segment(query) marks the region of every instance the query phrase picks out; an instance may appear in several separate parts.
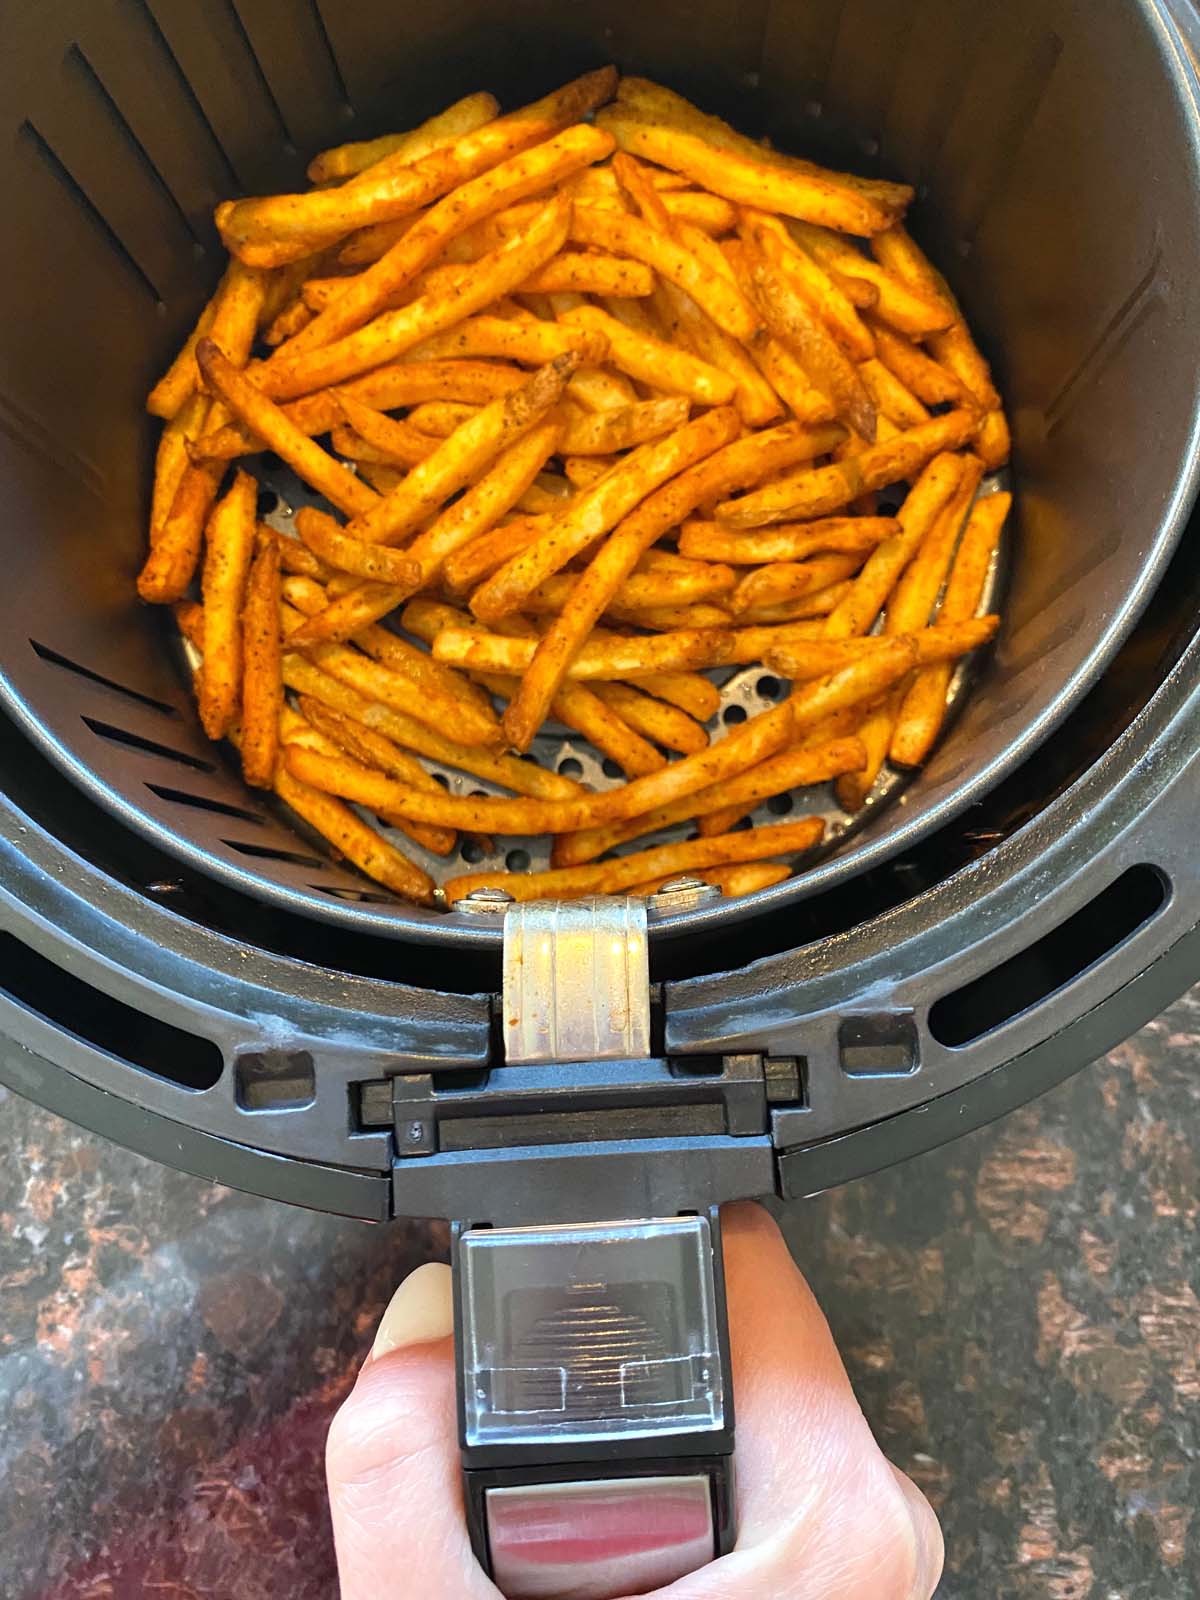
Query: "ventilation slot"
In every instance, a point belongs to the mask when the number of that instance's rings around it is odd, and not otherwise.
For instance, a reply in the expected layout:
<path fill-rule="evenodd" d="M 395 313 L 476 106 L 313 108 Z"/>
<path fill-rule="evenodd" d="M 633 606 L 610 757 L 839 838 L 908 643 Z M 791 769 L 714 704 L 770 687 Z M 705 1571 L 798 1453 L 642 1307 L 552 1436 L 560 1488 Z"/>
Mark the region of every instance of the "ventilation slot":
<path fill-rule="evenodd" d="M 0 992 L 65 1033 L 117 1059 L 189 1090 L 210 1090 L 221 1078 L 223 1063 L 220 1049 L 212 1042 L 157 1019 L 94 988 L 37 953 L 8 933 L 0 933 Z"/>
<path fill-rule="evenodd" d="M 279 1050 L 241 1054 L 235 1064 L 236 1103 L 244 1110 L 253 1112 L 300 1109 L 312 1103 L 315 1096 L 315 1073 L 313 1057 L 306 1051 L 288 1052 Z"/>
<path fill-rule="evenodd" d="M 331 897 L 348 902 L 395 905 L 397 901 L 395 896 L 378 892 L 340 887 L 316 883 L 310 883 L 308 887 Z"/>
<path fill-rule="evenodd" d="M 214 764 L 202 758 L 169 747 L 133 732 L 85 715 L 81 720 L 96 735 L 109 741 L 144 753 L 160 757 L 197 771 L 208 773 L 216 771 Z"/>
<path fill-rule="evenodd" d="M 169 65 L 180 92 L 187 101 L 197 121 L 205 130 L 224 169 L 229 187 L 237 187 L 238 177 L 222 144 L 213 126 L 150 8 L 148 0 L 134 0 L 155 43 Z"/>
<path fill-rule="evenodd" d="M 240 841 L 225 839 L 222 843 L 239 854 L 252 858 L 272 861 L 312 869 L 320 869 L 327 864 L 321 858 L 297 852 Z"/>
<path fill-rule="evenodd" d="M 911 1013 L 878 1013 L 849 1016 L 841 1022 L 838 1035 L 839 1060 L 843 1072 L 850 1078 L 866 1078 L 904 1076 L 915 1072 L 919 1065 L 919 1043 L 914 1019 Z"/>
<path fill-rule="evenodd" d="M 109 678 L 82 665 L 31 638 L 29 642 L 35 653 L 43 660 L 67 670 L 84 679 L 116 692 L 137 703 L 169 716 L 177 715 L 174 707 Z"/>
<path fill-rule="evenodd" d="M 144 786 L 161 799 L 174 803 L 256 825 L 263 825 L 264 819 L 261 815 L 230 804 L 155 783 L 148 783 Z"/>
<path fill-rule="evenodd" d="M 162 307 L 163 301 L 156 286 L 46 140 L 28 120 L 21 124 L 20 132 L 31 144 L 54 175 L 104 238 L 115 256 L 145 291 L 156 307 Z"/>
<path fill-rule="evenodd" d="M 1168 886 L 1158 870 L 1144 865 L 1129 869 L 1088 904 L 1034 944 L 981 977 L 936 1001 L 929 1013 L 929 1029 L 939 1044 L 961 1047 L 996 1030 L 1066 986 L 1116 950 L 1160 911 L 1168 897 Z"/>

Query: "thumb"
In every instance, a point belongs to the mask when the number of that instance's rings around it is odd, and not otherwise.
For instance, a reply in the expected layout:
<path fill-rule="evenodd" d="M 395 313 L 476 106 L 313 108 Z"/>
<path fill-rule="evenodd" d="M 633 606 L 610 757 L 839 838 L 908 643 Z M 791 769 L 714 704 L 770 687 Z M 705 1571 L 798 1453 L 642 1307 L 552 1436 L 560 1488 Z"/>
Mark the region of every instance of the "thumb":
<path fill-rule="evenodd" d="M 416 1269 L 397 1290 L 380 1325 L 373 1348 L 354 1389 L 333 1420 L 326 1447 L 326 1465 L 342 1600 L 374 1600 L 385 1594 L 419 1594 L 423 1600 L 499 1600 L 499 1592 L 476 1564 L 463 1516 L 456 1437 L 450 1268 L 432 1262 Z"/>

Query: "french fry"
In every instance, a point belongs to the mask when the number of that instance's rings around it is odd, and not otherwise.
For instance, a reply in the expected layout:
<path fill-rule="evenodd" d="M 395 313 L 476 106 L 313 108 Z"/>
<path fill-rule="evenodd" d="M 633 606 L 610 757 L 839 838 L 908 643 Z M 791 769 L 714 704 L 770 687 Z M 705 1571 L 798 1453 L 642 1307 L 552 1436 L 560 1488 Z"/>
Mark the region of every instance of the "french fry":
<path fill-rule="evenodd" d="M 174 419 L 184 405 L 195 392 L 198 380 L 198 371 L 195 361 L 195 351 L 200 340 L 208 335 L 225 282 L 233 268 L 229 268 L 217 290 L 204 307 L 188 338 L 163 375 L 152 388 L 146 400 L 146 411 L 167 421 Z"/>
<path fill-rule="evenodd" d="M 356 176 L 385 158 L 398 158 L 406 164 L 412 164 L 432 151 L 475 131 L 497 115 L 500 105 L 490 93 L 477 93 L 466 96 L 408 132 L 340 145 L 320 153 L 310 161 L 306 173 L 314 184 L 342 181 Z"/>
<path fill-rule="evenodd" d="M 580 684 L 565 684 L 552 704 L 551 713 L 556 720 L 588 740 L 602 755 L 616 762 L 630 778 L 661 770 L 666 764 L 666 758 L 653 744 L 634 729 L 616 709 L 609 706 L 593 689 Z M 512 698 L 518 687 L 516 680 L 501 676 L 483 675 L 479 680 L 506 701 Z"/>
<path fill-rule="evenodd" d="M 272 401 L 231 364 L 211 340 L 202 340 L 197 350 L 201 372 L 235 416 L 256 436 L 285 460 L 307 483 L 351 516 L 376 506 L 379 496 L 297 428 Z"/>
<path fill-rule="evenodd" d="M 601 455 L 631 448 L 675 430 L 688 421 L 688 400 L 681 396 L 641 402 L 631 407 L 574 417 L 569 421 L 561 441 L 561 451 L 575 455 Z"/>
<path fill-rule="evenodd" d="M 282 572 L 311 579 L 323 584 L 335 578 L 334 570 L 312 552 L 297 538 L 260 523 L 257 530 L 258 539 L 273 538 L 279 545 Z"/>
<path fill-rule="evenodd" d="M 445 584 L 453 594 L 467 594 L 482 580 L 505 564 L 510 558 L 535 542 L 549 525 L 549 518 L 559 513 L 544 513 L 516 518 L 477 537 L 446 560 L 444 571 Z"/>
<path fill-rule="evenodd" d="M 1001 530 L 1011 504 L 1011 496 L 1003 492 L 978 499 L 971 513 L 956 554 L 938 616 L 938 625 L 951 626 L 973 617 L 980 603 L 990 562 L 999 541 Z M 954 666 L 947 661 L 922 668 L 915 675 L 896 716 L 889 753 L 891 761 L 900 766 L 919 766 L 926 760 L 936 740 L 945 716 L 946 698 Z"/>
<path fill-rule="evenodd" d="M 956 489 L 904 571 L 888 604 L 886 631 L 897 633 L 910 632 L 928 625 L 948 574 L 963 526 L 969 514 L 983 475 L 983 463 L 969 452 L 962 457 L 959 481 Z"/>
<path fill-rule="evenodd" d="M 437 447 L 436 438 L 423 433 L 409 422 L 388 417 L 381 412 L 362 404 L 347 393 L 338 397 L 338 405 L 357 438 L 378 453 L 378 458 L 388 464 L 410 468 L 422 463 Z M 333 433 L 333 442 L 337 444 L 337 429 Z"/>
<path fill-rule="evenodd" d="M 578 354 L 562 355 L 529 377 L 519 390 L 486 406 L 449 437 L 434 453 L 413 468 L 399 488 L 349 525 L 349 534 L 373 542 L 395 543 L 433 513 L 454 493 L 465 486 L 505 448 L 531 429 L 557 403 L 570 376 L 578 364 Z"/>
<path fill-rule="evenodd" d="M 618 457 L 614 456 L 582 457 L 568 456 L 562 457 L 564 473 L 570 483 L 578 490 L 589 489 L 599 482 L 617 463 Z"/>
<path fill-rule="evenodd" d="M 859 553 L 868 552 L 899 531 L 899 525 L 893 517 L 831 517 L 810 522 L 776 525 L 760 532 L 736 532 L 721 523 L 692 519 L 683 523 L 678 546 L 680 554 L 707 562 L 728 562 L 747 565 L 802 561 L 815 554 L 825 552 Z"/>
<path fill-rule="evenodd" d="M 390 741 L 315 700 L 300 696 L 300 709 L 311 725 L 348 755 L 368 766 L 375 766 L 390 776 L 402 779 L 430 792 L 437 787 L 436 781 L 412 756 Z M 388 822 L 407 834 L 417 843 L 439 855 L 450 855 L 458 840 L 454 830 L 416 822 L 389 814 Z"/>
<path fill-rule="evenodd" d="M 257 487 L 250 475 L 239 471 L 226 495 L 216 504 L 208 521 L 202 578 L 204 667 L 198 683 L 198 700 L 202 724 L 209 739 L 223 738 L 239 713 L 242 684 L 242 610 L 255 542 L 255 516 Z"/>
<path fill-rule="evenodd" d="M 509 320 L 493 315 L 480 315 L 469 319 L 413 348 L 405 360 L 442 360 L 470 358 L 491 358 L 531 365 L 541 365 L 564 353 L 577 349 L 586 364 L 604 362 L 608 352 L 607 342 L 602 335 L 563 324 L 534 321 Z"/>
<path fill-rule="evenodd" d="M 443 889 L 452 905 L 476 888 L 496 884 L 518 900 L 617 894 L 644 879 L 678 874 L 697 868 L 728 862 L 754 861 L 762 856 L 799 853 L 819 843 L 824 831 L 823 818 L 809 818 L 754 830 L 663 846 L 604 862 L 537 873 L 468 874 L 448 880 Z"/>
<path fill-rule="evenodd" d="M 523 283 L 559 249 L 565 239 L 571 212 L 570 200 L 561 193 L 546 204 L 526 232 L 483 259 L 450 291 L 426 293 L 395 310 L 383 312 L 365 325 L 328 344 L 295 352 L 283 347 L 252 373 L 256 386 L 275 399 L 292 398 L 339 383 L 395 359 L 428 338 L 456 325 Z"/>
<path fill-rule="evenodd" d="M 279 724 L 283 695 L 281 668 L 280 604 L 280 551 L 276 541 L 264 541 L 253 558 L 247 583 L 242 616 L 241 754 L 244 780 L 253 787 L 269 788 L 274 786 L 279 750 Z"/>
<path fill-rule="evenodd" d="M 864 450 L 861 454 L 825 467 L 787 475 L 758 492 L 719 504 L 715 510 L 719 520 L 734 528 L 752 528 L 776 522 L 815 519 L 840 510 L 861 494 L 911 476 L 938 452 L 956 449 L 969 442 L 980 428 L 979 413 L 961 408 L 933 418 L 928 422 Z"/>
<path fill-rule="evenodd" d="M 974 395 L 949 368 L 940 365 L 922 350 L 913 340 L 877 321 L 874 326 L 878 359 L 910 392 L 927 405 L 935 405 L 945 402 L 958 406 L 970 406 L 977 403 Z"/>
<path fill-rule="evenodd" d="M 639 397 L 628 379 L 622 374 L 598 367 L 586 366 L 579 369 L 573 376 L 568 387 L 569 397 L 585 409 L 594 412 L 625 408 L 637 402 Z"/>
<path fill-rule="evenodd" d="M 567 313 L 563 319 L 567 324 L 602 334 L 608 341 L 611 361 L 621 371 L 658 389 L 685 396 L 701 405 L 714 406 L 728 404 L 736 392 L 735 382 L 726 373 L 670 344 L 635 332 L 597 307 L 582 307 Z"/>
<path fill-rule="evenodd" d="M 268 272 L 236 261 L 231 262 L 213 303 L 213 316 L 206 335 L 236 368 L 244 367 L 248 360 L 266 298 L 269 280 Z"/>
<path fill-rule="evenodd" d="M 171 511 L 180 482 L 190 463 L 189 445 L 194 444 L 205 426 L 211 402 L 203 393 L 193 391 L 165 425 L 157 447 L 149 524 L 150 545 L 157 543 L 161 529 Z"/>
<path fill-rule="evenodd" d="M 687 248 L 635 217 L 576 205 L 570 224 L 570 237 L 574 242 L 640 261 L 691 296 L 725 332 L 740 340 L 752 337 L 759 321 L 748 301 L 733 282 L 713 272 Z"/>
<path fill-rule="evenodd" d="M 771 887 L 793 876 L 793 869 L 789 864 L 766 861 L 733 863 L 699 870 L 697 875 L 707 882 L 720 888 L 725 898 L 739 898 Z M 670 880 L 669 876 L 655 881 L 649 888 L 631 889 L 628 893 L 652 892 Z"/>
<path fill-rule="evenodd" d="M 404 480 L 405 474 L 401 469 L 375 463 L 361 462 L 358 467 L 358 474 L 379 496 L 384 497 L 393 493 Z"/>
<path fill-rule="evenodd" d="M 926 465 L 897 516 L 901 531 L 878 546 L 868 559 L 845 600 L 828 617 L 825 633 L 829 639 L 843 639 L 867 634 L 892 593 L 899 578 L 959 487 L 965 465 L 962 456 L 942 452 Z"/>
<path fill-rule="evenodd" d="M 683 822 L 736 808 L 744 814 L 772 796 L 832 779 L 861 765 L 866 755 L 859 739 L 846 736 L 818 746 L 806 745 L 781 752 L 730 779 L 630 819 L 557 835 L 552 854 L 552 866 L 564 867 L 585 863 L 631 840 Z"/>
<path fill-rule="evenodd" d="M 379 311 L 453 240 L 483 217 L 559 183 L 583 167 L 606 156 L 613 148 L 610 137 L 582 122 L 502 162 L 458 187 L 427 211 L 380 260 L 355 277 L 339 280 L 342 289 L 287 348 L 293 354 L 332 343 L 361 326 Z"/>
<path fill-rule="evenodd" d="M 930 413 L 923 403 L 876 357 L 859 364 L 859 375 L 879 415 L 885 418 L 901 430 L 911 428 L 929 420 Z"/>
<path fill-rule="evenodd" d="M 975 447 L 988 471 L 995 471 L 1008 460 L 1011 444 L 1009 425 L 1002 409 L 997 408 L 987 413 L 977 438 Z"/>
<path fill-rule="evenodd" d="M 669 703 L 658 700 L 635 687 L 617 682 L 596 684 L 592 690 L 604 703 L 615 711 L 634 729 L 655 743 L 685 755 L 698 753 L 709 745 L 708 733 L 698 721 Z"/>
<path fill-rule="evenodd" d="M 420 582 L 420 569 L 407 555 L 387 546 L 361 540 L 346 534 L 331 517 L 311 507 L 303 507 L 296 513 L 295 526 L 305 545 L 327 563 L 341 571 L 379 583 L 399 586 L 403 593 Z"/>
<path fill-rule="evenodd" d="M 868 361 L 875 354 L 875 337 L 839 284 L 809 255 L 798 245 L 779 218 L 743 207 L 742 221 L 760 252 L 770 264 L 779 270 L 806 302 L 848 358 L 856 362 Z"/>
<path fill-rule="evenodd" d="M 183 597 L 194 575 L 199 559 L 203 529 L 224 473 L 225 462 L 197 464 L 192 461 L 180 475 L 170 509 L 159 524 L 153 545 L 137 579 L 139 598 L 151 603 L 171 603 Z"/>
<path fill-rule="evenodd" d="M 859 570 L 862 563 L 862 555 L 829 554 L 814 556 L 804 561 L 771 563 L 760 567 L 743 578 L 728 602 L 735 617 L 760 607 L 780 605 L 823 590 L 850 577 Z"/>
<path fill-rule="evenodd" d="M 686 572 L 632 572 L 610 596 L 608 609 L 621 609 L 628 612 L 641 612 L 669 607 L 691 606 L 707 600 L 725 600 L 735 588 L 738 579 L 732 568 L 725 565 L 706 563 Z M 545 581 L 526 598 L 525 605 L 532 614 L 559 613 L 567 603 L 580 578 L 576 573 L 560 573 Z"/>
<path fill-rule="evenodd" d="M 721 703 L 720 690 L 709 680 L 695 673 L 655 673 L 642 675 L 637 681 L 637 686 L 686 712 L 699 722 L 706 722 L 716 715 Z"/>
<path fill-rule="evenodd" d="M 447 438 L 466 422 L 476 416 L 480 408 L 474 405 L 444 400 L 428 400 L 412 408 L 406 419 L 412 427 L 435 438 Z"/>
<path fill-rule="evenodd" d="M 395 168 L 337 187 L 303 194 L 223 203 L 216 211 L 217 226 L 229 251 L 252 265 L 275 266 L 340 238 L 360 227 L 406 215 L 501 162 L 580 119 L 611 95 L 615 82 L 615 70 L 607 68 L 580 78 L 522 110 L 486 123 L 449 146 L 433 150 L 411 166 Z"/>
<path fill-rule="evenodd" d="M 522 598 L 602 536 L 656 488 L 730 439 L 739 422 L 733 410 L 722 410 L 697 419 L 666 438 L 639 447 L 623 459 L 598 482 L 578 496 L 536 543 L 518 554 L 473 593 L 470 609 L 482 621 L 493 621 L 519 608 Z"/>
<path fill-rule="evenodd" d="M 937 624 L 905 634 L 857 639 L 811 641 L 793 638 L 770 644 L 763 652 L 763 658 L 768 666 L 806 687 L 816 675 L 812 669 L 825 657 L 825 652 L 840 648 L 846 652 L 845 667 L 837 670 L 848 672 L 860 671 L 868 675 L 873 670 L 885 671 L 888 662 L 901 659 L 895 652 L 899 646 L 906 652 L 910 666 L 917 667 L 958 657 L 989 642 L 999 625 L 999 617 L 991 615 L 961 622 Z M 889 687 L 894 677 L 881 687 Z M 863 694 L 860 699 L 875 698 Z"/>
<path fill-rule="evenodd" d="M 865 282 L 876 291 L 875 315 L 878 319 L 913 337 L 923 338 L 949 326 L 954 316 L 941 299 L 914 287 L 862 253 L 855 244 L 837 232 L 801 221 L 788 224 L 792 237 L 830 273 L 836 273 L 845 281 Z"/>
<path fill-rule="evenodd" d="M 876 233 L 889 226 L 895 213 L 860 191 L 838 182 L 836 174 L 823 175 L 778 167 L 730 150 L 718 150 L 702 139 L 679 128 L 643 120 L 616 107 L 599 112 L 596 123 L 612 134 L 622 150 L 686 175 L 703 188 L 743 205 L 803 219 L 862 236 Z"/>
<path fill-rule="evenodd" d="M 302 293 L 298 294 L 280 310 L 264 330 L 263 339 L 268 346 L 275 348 L 295 337 L 313 318 L 315 314 L 306 303 Z"/>
<path fill-rule="evenodd" d="M 774 625 L 783 624 L 803 626 L 811 637 L 820 637 L 822 632 L 821 619 L 828 615 L 849 593 L 852 580 L 845 580 L 792 601 L 770 606 L 761 606 L 750 608 L 740 614 L 738 620 L 741 625 Z"/>
<path fill-rule="evenodd" d="M 275 775 L 271 785 L 287 805 L 328 840 L 338 854 L 343 855 L 363 872 L 404 898 L 426 906 L 433 903 L 434 882 L 430 876 L 391 845 L 342 802 L 297 780 L 285 763 Z"/>
<path fill-rule="evenodd" d="M 744 346 L 720 329 L 692 299 L 674 285 L 664 282 L 659 286 L 671 305 L 674 316 L 674 329 L 698 358 L 728 375 L 735 385 L 734 402 L 747 427 L 757 428 L 778 420 L 785 409 L 775 391 L 759 371 Z"/>

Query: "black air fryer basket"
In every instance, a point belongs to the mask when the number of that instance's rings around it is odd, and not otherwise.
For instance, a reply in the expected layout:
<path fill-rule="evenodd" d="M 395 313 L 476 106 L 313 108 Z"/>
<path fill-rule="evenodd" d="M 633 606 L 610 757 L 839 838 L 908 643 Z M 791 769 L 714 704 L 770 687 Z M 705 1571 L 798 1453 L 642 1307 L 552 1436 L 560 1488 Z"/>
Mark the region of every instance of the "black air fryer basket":
<path fill-rule="evenodd" d="M 738 1195 L 806 1195 L 950 1138 L 1051 1085 L 1138 1026 L 1200 973 L 1197 813 L 1200 796 L 1200 542 L 1191 526 L 1200 377 L 1200 204 L 1195 17 L 1185 0 L 813 0 L 400 6 L 348 0 L 49 0 L 9 6 L 1 68 L 4 316 L 0 337 L 0 1075 L 21 1093 L 156 1158 L 261 1194 L 377 1220 L 412 1213 L 499 1227 L 699 1214 Z M 509 915 L 425 912 L 396 904 L 292 831 L 203 738 L 167 620 L 135 601 L 155 430 L 142 399 L 210 292 L 221 262 L 211 212 L 227 195 L 295 189 L 315 149 L 417 122 L 460 94 L 488 87 L 510 107 L 606 60 L 664 82 L 779 147 L 916 184 L 913 228 L 948 275 L 992 363 L 1014 425 L 1015 530 L 1002 636 L 974 694 L 922 778 L 825 863 L 750 900 L 665 906 L 649 920 L 649 1044 L 638 1060 L 563 1065 L 506 1061 L 499 955 Z"/>

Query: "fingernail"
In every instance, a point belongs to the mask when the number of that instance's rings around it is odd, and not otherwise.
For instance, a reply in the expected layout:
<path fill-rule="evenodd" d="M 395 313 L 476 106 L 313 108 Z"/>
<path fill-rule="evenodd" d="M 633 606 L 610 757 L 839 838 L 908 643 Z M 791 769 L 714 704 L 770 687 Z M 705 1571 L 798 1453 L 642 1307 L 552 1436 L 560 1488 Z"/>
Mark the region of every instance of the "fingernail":
<path fill-rule="evenodd" d="M 372 1360 L 404 1347 L 448 1337 L 453 1331 L 453 1318 L 450 1267 L 441 1263 L 425 1263 L 414 1270 L 397 1288 L 382 1317 L 371 1351 Z"/>
<path fill-rule="evenodd" d="M 892 1465 L 892 1471 L 904 1496 L 912 1522 L 916 1543 L 916 1570 L 908 1600 L 932 1600 L 939 1583 L 944 1563 L 944 1543 L 939 1521 L 927 1499 L 907 1475 Z"/>

